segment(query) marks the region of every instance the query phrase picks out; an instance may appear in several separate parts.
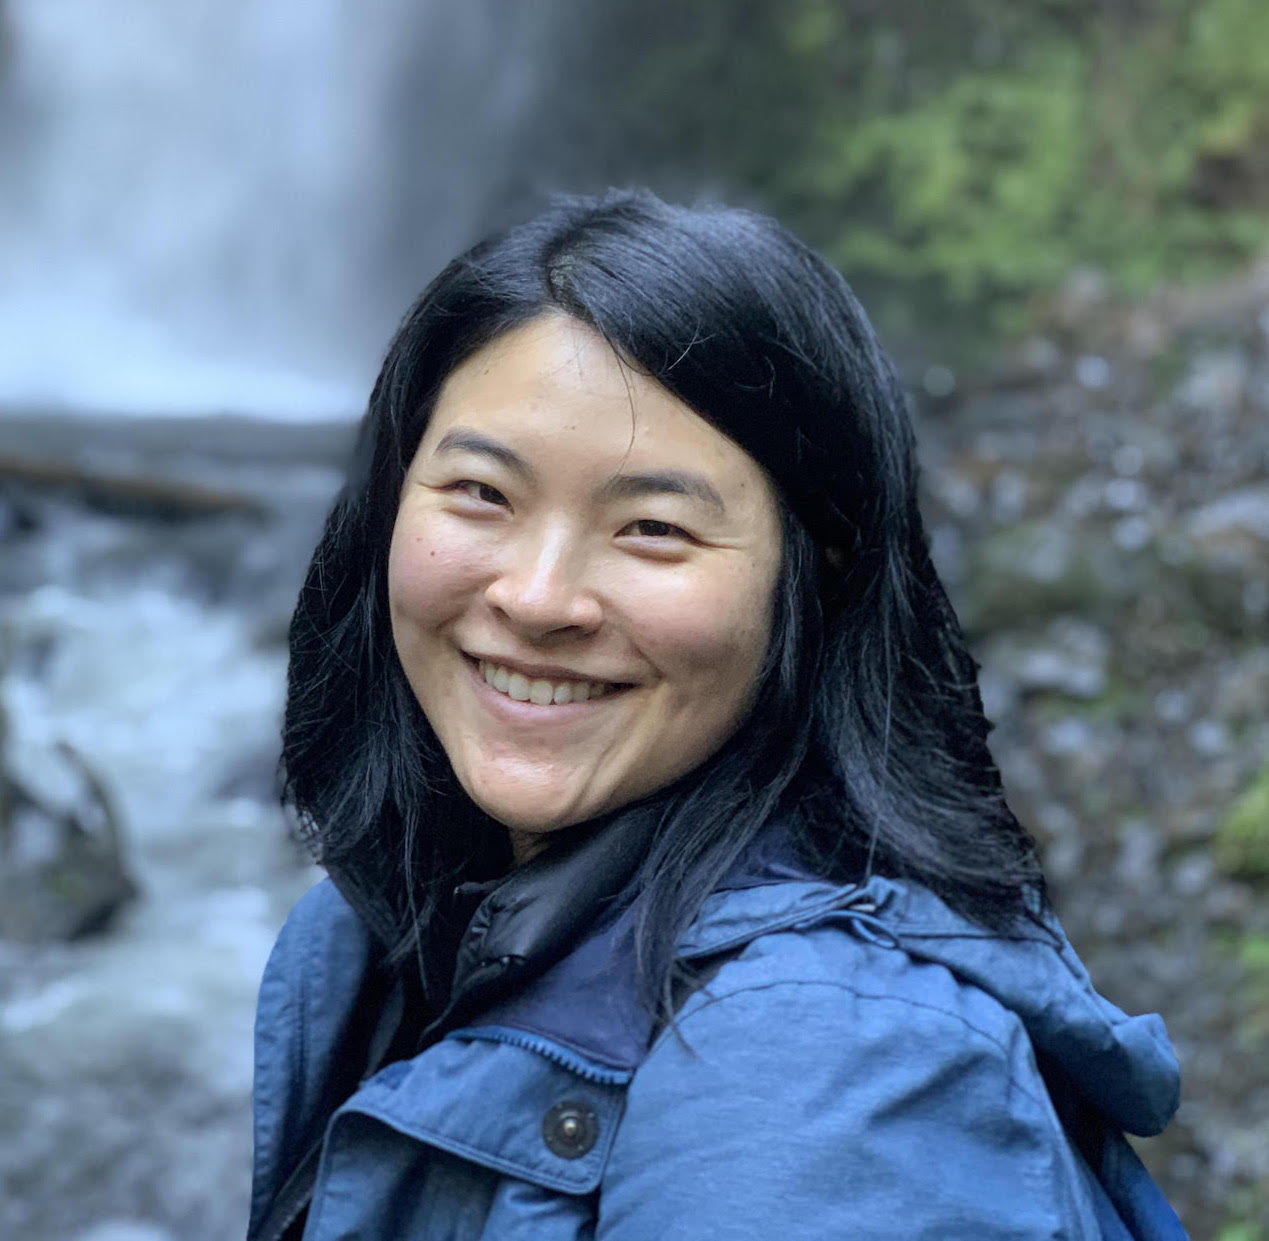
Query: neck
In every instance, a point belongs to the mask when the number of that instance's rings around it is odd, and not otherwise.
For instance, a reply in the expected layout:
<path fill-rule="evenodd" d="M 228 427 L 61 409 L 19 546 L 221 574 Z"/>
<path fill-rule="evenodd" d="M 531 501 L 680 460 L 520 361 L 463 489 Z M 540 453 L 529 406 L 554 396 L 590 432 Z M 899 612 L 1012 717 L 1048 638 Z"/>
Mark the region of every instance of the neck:
<path fill-rule="evenodd" d="M 513 868 L 518 868 L 533 860 L 547 847 L 551 839 L 551 833 L 522 831 L 514 828 L 506 828 L 511 850 Z"/>

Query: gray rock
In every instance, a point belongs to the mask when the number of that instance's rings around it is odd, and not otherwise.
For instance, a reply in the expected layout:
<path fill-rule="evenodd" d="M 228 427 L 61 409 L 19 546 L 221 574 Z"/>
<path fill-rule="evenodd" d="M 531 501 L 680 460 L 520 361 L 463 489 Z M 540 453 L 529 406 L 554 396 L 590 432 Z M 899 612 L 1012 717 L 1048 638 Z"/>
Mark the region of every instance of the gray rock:
<path fill-rule="evenodd" d="M 1095 391 L 1106 388 L 1112 380 L 1112 369 L 1108 361 L 1099 355 L 1083 355 L 1075 361 L 1075 376 L 1078 383 L 1084 388 Z"/>
<path fill-rule="evenodd" d="M 1017 627 L 1049 619 L 1058 614 L 1077 614 L 1112 624 L 1119 619 L 1124 604 L 1150 590 L 1159 571 L 1153 555 L 1119 548 L 1110 532 L 1060 519 L 1024 521 L 992 532 L 972 547 L 966 559 L 966 595 L 958 604 L 967 629 L 978 632 Z"/>
<path fill-rule="evenodd" d="M 1220 497 L 1191 513 L 1186 523 L 1188 534 L 1203 546 L 1219 547 L 1222 541 L 1246 536 L 1269 544 L 1269 486 L 1244 488 Z"/>
<path fill-rule="evenodd" d="M 1073 617 L 1059 617 L 1049 624 L 1042 638 L 1028 639 L 1006 635 L 987 644 L 983 650 L 984 681 L 990 682 L 990 694 L 1003 715 L 1017 694 L 1036 691 L 1055 692 L 1082 699 L 1096 699 L 1106 691 L 1109 641 L 1105 632 L 1098 627 Z"/>
<path fill-rule="evenodd" d="M 1209 416 L 1227 417 L 1234 412 L 1243 397 L 1248 382 L 1249 366 L 1247 357 L 1239 350 L 1222 350 L 1201 354 L 1192 361 L 1189 371 L 1176 393 L 1182 403 Z"/>
<path fill-rule="evenodd" d="M 1229 730 L 1222 722 L 1211 719 L 1201 719 L 1194 722 L 1188 731 L 1188 738 L 1191 746 L 1200 755 L 1209 758 L 1226 753 L 1230 746 Z"/>
<path fill-rule="evenodd" d="M 63 807 L 50 804 L 13 775 L 0 772 L 0 781 L 7 785 L 0 800 L 0 937 L 26 942 L 69 939 L 102 930 L 138 892 L 125 855 L 122 824 L 113 799 L 100 776 L 73 748 L 63 742 L 60 753 L 80 787 L 80 793 Z"/>

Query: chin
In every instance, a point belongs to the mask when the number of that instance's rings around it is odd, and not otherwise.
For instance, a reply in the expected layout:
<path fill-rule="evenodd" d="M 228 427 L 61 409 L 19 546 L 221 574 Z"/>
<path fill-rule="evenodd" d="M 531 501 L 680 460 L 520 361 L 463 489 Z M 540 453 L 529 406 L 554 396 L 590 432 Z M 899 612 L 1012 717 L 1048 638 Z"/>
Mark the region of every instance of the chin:
<path fill-rule="evenodd" d="M 610 808 L 607 802 L 585 801 L 578 798 L 575 791 L 517 782 L 498 781 L 493 784 L 475 781 L 470 784 L 464 782 L 468 794 L 481 810 L 510 830 L 527 834 L 545 834 L 577 824 L 600 815 Z"/>

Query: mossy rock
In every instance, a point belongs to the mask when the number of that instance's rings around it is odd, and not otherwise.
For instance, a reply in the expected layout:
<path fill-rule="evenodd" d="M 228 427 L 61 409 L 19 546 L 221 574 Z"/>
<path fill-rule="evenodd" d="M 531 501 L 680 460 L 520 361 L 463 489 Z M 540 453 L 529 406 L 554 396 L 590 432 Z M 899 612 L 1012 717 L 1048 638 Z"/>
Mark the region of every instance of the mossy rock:
<path fill-rule="evenodd" d="M 1223 870 L 1233 877 L 1252 880 L 1269 880 L 1269 765 L 1266 765 L 1243 794 L 1236 800 L 1218 831 L 1215 840 L 1216 857 Z"/>
<path fill-rule="evenodd" d="M 1215 1241 L 1264 1241 L 1266 1234 L 1255 1222 L 1236 1222 L 1227 1224 L 1223 1226 Z"/>
<path fill-rule="evenodd" d="M 1066 613 L 1094 620 L 1118 618 L 1124 605 L 1151 586 L 1152 559 L 1120 550 L 1103 531 L 1072 527 L 1059 521 L 1024 521 L 992 532 L 971 550 L 962 597 L 957 601 L 962 622 L 971 632 L 988 632 Z"/>

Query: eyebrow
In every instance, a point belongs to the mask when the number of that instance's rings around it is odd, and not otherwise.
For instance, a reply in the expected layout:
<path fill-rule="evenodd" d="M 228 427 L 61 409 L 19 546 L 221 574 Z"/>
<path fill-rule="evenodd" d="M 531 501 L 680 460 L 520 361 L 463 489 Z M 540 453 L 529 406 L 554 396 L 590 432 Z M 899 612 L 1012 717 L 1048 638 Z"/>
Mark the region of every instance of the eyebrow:
<path fill-rule="evenodd" d="M 462 428 L 455 428 L 445 433 L 436 445 L 435 454 L 453 451 L 464 451 L 490 457 L 527 481 L 533 481 L 537 475 L 528 461 L 506 446 L 478 432 Z"/>
<path fill-rule="evenodd" d="M 600 498 L 607 500 L 630 499 L 659 494 L 678 495 L 704 503 L 724 515 L 726 506 L 721 494 L 704 476 L 690 470 L 664 469 L 636 473 L 619 474 L 608 480 L 600 490 Z M 454 451 L 465 451 L 490 457 L 527 481 L 535 481 L 537 474 L 527 460 L 505 445 L 476 431 L 463 428 L 454 428 L 444 433 L 434 450 L 436 454 Z"/>
<path fill-rule="evenodd" d="M 621 474 L 610 479 L 600 491 L 605 499 L 628 499 L 657 494 L 679 495 L 703 502 L 723 514 L 727 510 L 721 495 L 703 476 L 692 472 L 675 470 L 659 470 L 632 474 Z"/>

